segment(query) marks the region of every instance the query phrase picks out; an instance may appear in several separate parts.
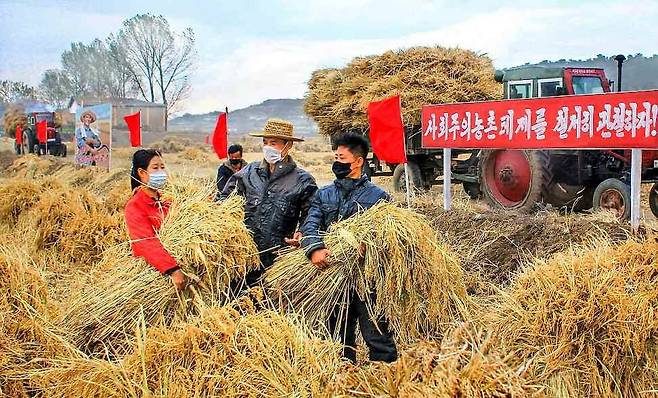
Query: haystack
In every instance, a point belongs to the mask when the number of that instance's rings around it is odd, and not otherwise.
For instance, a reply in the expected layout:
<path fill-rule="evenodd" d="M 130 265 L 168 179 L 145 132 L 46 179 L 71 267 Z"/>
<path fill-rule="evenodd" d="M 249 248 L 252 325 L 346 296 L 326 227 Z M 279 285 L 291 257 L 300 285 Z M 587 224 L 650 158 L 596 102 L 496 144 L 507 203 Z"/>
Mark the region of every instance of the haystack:
<path fill-rule="evenodd" d="M 372 318 L 386 317 L 400 341 L 412 341 L 419 338 L 434 338 L 440 336 L 450 323 L 468 317 L 470 302 L 467 295 L 459 262 L 449 248 L 437 240 L 436 235 L 423 216 L 392 204 L 380 203 L 364 212 L 332 226 L 323 240 L 331 253 L 332 266 L 320 272 L 308 261 L 303 250 L 293 250 L 280 257 L 266 274 L 266 282 L 275 296 L 279 296 L 295 312 L 303 315 L 314 328 L 322 327 L 337 306 L 345 312 L 353 290 L 370 305 Z M 371 292 L 376 293 L 377 300 L 373 303 Z"/>
<path fill-rule="evenodd" d="M 513 398 L 540 397 L 540 389 L 530 383 L 522 373 L 512 368 L 510 358 L 505 357 L 492 343 L 491 334 L 480 331 L 468 324 L 462 324 L 443 340 L 441 344 L 434 342 L 420 342 L 409 347 L 402 352 L 399 360 L 392 364 L 377 363 L 361 367 L 346 365 L 337 372 L 326 391 L 326 397 L 420 397 L 455 398 L 489 398 L 508 397 Z"/>
<path fill-rule="evenodd" d="M 547 386 L 550 394 L 557 397 L 641 397 L 648 392 L 658 390 L 658 354 L 656 340 L 658 333 L 658 253 L 658 243 L 652 238 L 646 241 L 628 241 L 617 246 L 599 242 L 589 250 L 574 250 L 556 255 L 548 260 L 539 260 L 522 274 L 500 298 L 499 305 L 490 313 L 491 328 L 498 336 L 502 345 L 520 366 L 528 367 L 531 374 L 539 382 Z"/>
<path fill-rule="evenodd" d="M 455 48 L 438 47 L 415 47 L 404 50 L 390 51 L 377 56 L 357 57 L 342 69 L 325 69 L 314 72 L 310 80 L 305 105 L 305 112 L 315 120 L 323 134 L 333 135 L 348 131 L 355 131 L 365 134 L 368 130 L 367 107 L 370 102 L 400 94 L 401 98 L 405 125 L 411 128 L 420 126 L 421 111 L 422 105 L 458 102 L 478 101 L 502 98 L 502 88 L 494 79 L 494 69 L 489 58 L 471 51 Z"/>
<path fill-rule="evenodd" d="M 236 196 L 218 204 L 208 200 L 213 188 L 192 186 L 188 183 L 174 182 L 165 194 L 172 202 L 169 213 L 162 225 L 159 236 L 164 246 L 175 259 L 191 281 L 191 286 L 184 292 L 177 292 L 169 280 L 143 261 L 133 258 L 127 244 L 106 252 L 104 257 L 96 267 L 97 274 L 92 278 L 88 288 L 80 292 L 72 301 L 62 323 L 71 333 L 74 344 L 88 352 L 94 352 L 111 346 L 111 351 L 117 351 L 116 341 L 132 335 L 142 311 L 147 324 L 171 324 L 173 319 L 183 320 L 194 314 L 198 314 L 204 307 L 222 305 L 232 299 L 231 282 L 243 280 L 247 272 L 257 267 L 259 263 L 256 246 L 244 224 L 243 200 Z"/>

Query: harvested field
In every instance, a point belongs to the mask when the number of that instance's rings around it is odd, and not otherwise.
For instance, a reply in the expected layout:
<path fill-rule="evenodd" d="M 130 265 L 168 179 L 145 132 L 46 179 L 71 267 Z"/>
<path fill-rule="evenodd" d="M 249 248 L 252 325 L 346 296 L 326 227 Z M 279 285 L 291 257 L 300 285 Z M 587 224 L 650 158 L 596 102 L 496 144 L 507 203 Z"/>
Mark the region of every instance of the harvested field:
<path fill-rule="evenodd" d="M 0 395 L 15 397 L 172 397 L 250 397 L 273 396 L 328 397 L 646 397 L 658 388 L 655 336 L 657 248 L 653 234 L 632 238 L 627 227 L 601 214 L 563 216 L 549 210 L 530 215 L 489 212 L 470 202 L 458 201 L 451 212 L 442 212 L 433 200 L 416 198 L 414 212 L 391 204 L 335 226 L 325 239 L 337 254 L 335 265 L 327 271 L 317 272 L 299 251 L 290 251 L 279 260 L 278 294 L 266 296 L 258 288 L 235 300 L 225 292 L 231 280 L 240 279 L 255 256 L 253 244 L 240 226 L 241 206 L 237 201 L 218 206 L 207 200 L 209 178 L 197 175 L 174 178 L 168 196 L 177 204 L 160 234 L 165 246 L 200 279 L 178 296 L 170 282 L 129 255 L 122 216 L 123 207 L 130 194 L 126 169 L 104 173 L 91 170 L 77 170 L 64 160 L 26 156 L 14 162 L 0 178 L 0 358 Z M 328 297 L 328 284 L 341 274 L 360 269 L 368 275 L 361 284 L 362 293 L 373 289 L 390 300 L 372 310 L 390 317 L 398 333 L 399 360 L 391 364 L 367 363 L 360 346 L 360 362 L 352 365 L 340 359 L 340 349 L 318 324 L 323 316 L 281 304 L 282 294 L 293 302 L 300 293 L 304 303 Z M 365 248 L 363 264 L 357 259 Z"/>

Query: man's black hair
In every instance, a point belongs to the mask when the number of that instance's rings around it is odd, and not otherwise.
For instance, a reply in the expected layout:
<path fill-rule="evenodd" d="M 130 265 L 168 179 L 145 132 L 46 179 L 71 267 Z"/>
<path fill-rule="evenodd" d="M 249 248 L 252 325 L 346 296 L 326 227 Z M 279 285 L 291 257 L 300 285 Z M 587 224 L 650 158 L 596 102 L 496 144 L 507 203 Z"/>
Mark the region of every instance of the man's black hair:
<path fill-rule="evenodd" d="M 234 144 L 228 147 L 228 154 L 233 154 L 239 152 L 241 156 L 242 154 L 243 156 L 243 147 L 239 144 Z"/>
<path fill-rule="evenodd" d="M 157 156 L 162 156 L 160 152 L 154 149 L 141 149 L 136 151 L 133 155 L 132 159 L 131 178 L 131 189 L 133 190 L 141 185 L 140 182 L 141 181 L 138 174 L 138 169 L 147 170 L 149 164 L 152 159 Z"/>
<path fill-rule="evenodd" d="M 354 133 L 344 133 L 335 139 L 334 144 L 335 147 L 343 146 L 347 148 L 353 155 L 361 157 L 365 159 L 367 157 L 369 150 L 369 145 L 367 140 L 361 135 Z"/>

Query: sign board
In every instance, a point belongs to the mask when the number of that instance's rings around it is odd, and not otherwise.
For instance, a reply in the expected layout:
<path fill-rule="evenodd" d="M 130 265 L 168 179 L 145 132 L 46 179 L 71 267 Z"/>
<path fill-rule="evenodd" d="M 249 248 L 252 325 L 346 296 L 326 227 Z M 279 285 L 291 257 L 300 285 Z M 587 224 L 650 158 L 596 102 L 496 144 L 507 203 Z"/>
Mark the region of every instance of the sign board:
<path fill-rule="evenodd" d="M 76 145 L 75 162 L 77 166 L 93 166 L 108 170 L 110 169 L 111 144 L 112 104 L 101 104 L 87 107 L 78 107 L 76 110 L 76 120 L 75 141 Z"/>
<path fill-rule="evenodd" d="M 597 94 L 450 104 L 424 106 L 422 110 L 422 148 L 488 148 L 511 149 L 555 149 L 562 148 L 585 149 L 622 148 L 658 148 L 658 90 Z"/>

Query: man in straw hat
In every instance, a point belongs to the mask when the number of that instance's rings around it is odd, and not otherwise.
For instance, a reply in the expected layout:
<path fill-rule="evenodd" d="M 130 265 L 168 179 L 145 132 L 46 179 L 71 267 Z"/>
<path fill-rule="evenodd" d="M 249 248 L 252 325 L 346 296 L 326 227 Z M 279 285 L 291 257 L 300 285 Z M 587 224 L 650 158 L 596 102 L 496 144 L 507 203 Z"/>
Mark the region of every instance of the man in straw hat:
<path fill-rule="evenodd" d="M 80 115 L 80 120 L 83 124 L 81 127 L 77 128 L 75 134 L 77 146 L 80 150 L 86 145 L 92 148 L 98 148 L 102 145 L 99 134 L 96 130 L 91 127 L 91 124 L 95 122 L 97 118 L 96 114 L 90 110 L 86 110 Z"/>
<path fill-rule="evenodd" d="M 365 160 L 369 151 L 369 144 L 362 135 L 347 133 L 335 139 L 335 161 L 332 168 L 336 178 L 333 184 L 323 187 L 314 195 L 308 215 L 302 226 L 303 237 L 301 242 L 307 256 L 318 269 L 324 269 L 331 266 L 331 253 L 325 245 L 322 237 L 331 224 L 354 215 L 373 206 L 380 201 L 390 201 L 390 195 L 372 183 L 364 172 Z M 350 304 L 346 311 L 337 310 L 328 321 L 331 333 L 340 336 L 343 346 L 343 357 L 356 363 L 356 329 L 357 321 L 364 340 L 369 349 L 370 360 L 375 361 L 394 362 L 397 358 L 397 349 L 391 332 L 385 319 L 371 320 L 366 303 L 354 292 L 350 292 Z M 376 299 L 373 295 L 372 302 Z M 338 318 L 342 313 L 342 319 Z"/>
<path fill-rule="evenodd" d="M 298 224 L 306 218 L 312 197 L 317 189 L 316 181 L 309 173 L 298 167 L 289 154 L 294 142 L 301 142 L 302 138 L 294 136 L 292 123 L 284 120 L 269 119 L 262 132 L 254 133 L 249 135 L 263 138 L 263 160 L 250 163 L 240 171 L 233 175 L 224 188 L 219 199 L 224 199 L 234 191 L 246 199 L 245 210 L 245 223 L 252 233 L 259 250 L 262 266 L 260 270 L 254 271 L 247 275 L 247 285 L 252 286 L 258 283 L 264 271 L 272 265 L 276 256 L 276 251 L 288 245 L 298 245 L 301 234 L 298 230 Z"/>

